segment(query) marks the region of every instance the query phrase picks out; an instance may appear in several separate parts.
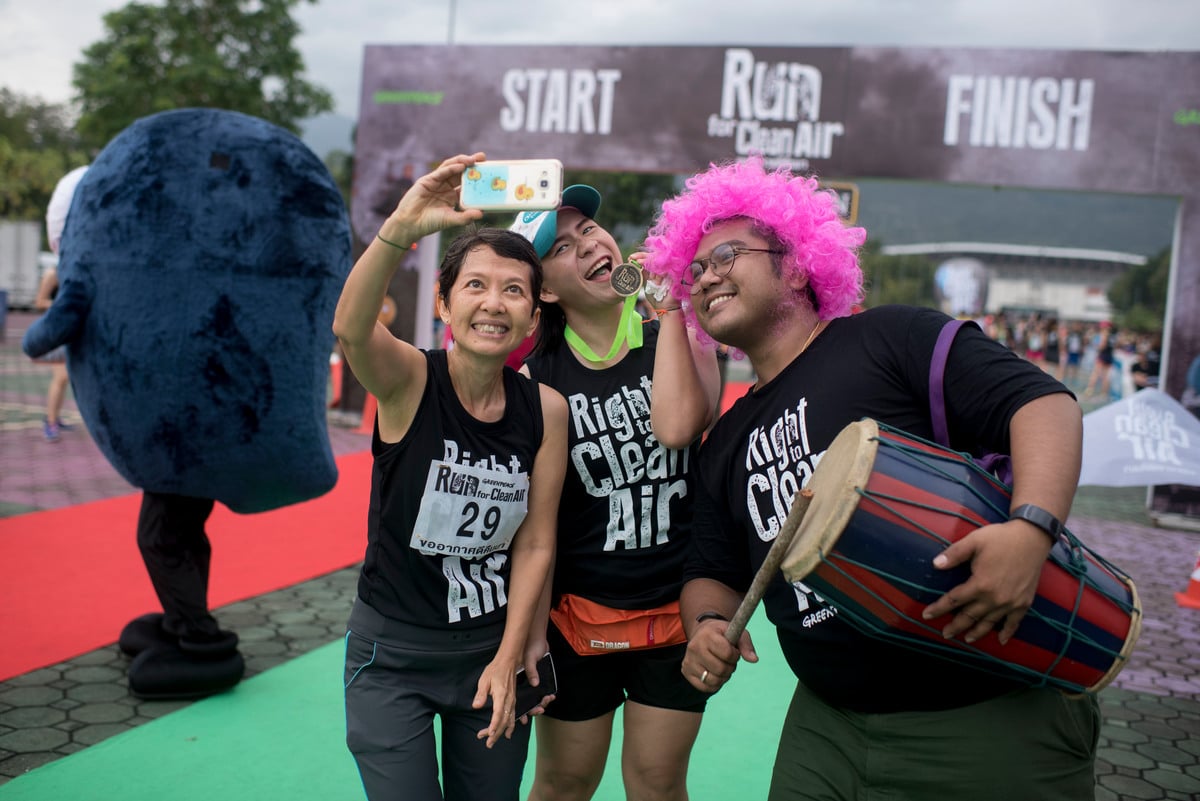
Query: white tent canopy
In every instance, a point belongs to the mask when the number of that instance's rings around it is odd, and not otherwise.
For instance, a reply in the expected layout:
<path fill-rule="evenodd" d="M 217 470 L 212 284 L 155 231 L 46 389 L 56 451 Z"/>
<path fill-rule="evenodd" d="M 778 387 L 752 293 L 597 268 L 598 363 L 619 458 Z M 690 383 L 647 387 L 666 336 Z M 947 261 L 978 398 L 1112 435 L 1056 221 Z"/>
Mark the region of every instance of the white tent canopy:
<path fill-rule="evenodd" d="M 1079 484 L 1120 487 L 1177 484 L 1200 487 L 1200 421 L 1172 397 L 1157 389 L 1146 388 L 1129 397 L 1103 407 L 1084 416 L 1083 463 Z"/>

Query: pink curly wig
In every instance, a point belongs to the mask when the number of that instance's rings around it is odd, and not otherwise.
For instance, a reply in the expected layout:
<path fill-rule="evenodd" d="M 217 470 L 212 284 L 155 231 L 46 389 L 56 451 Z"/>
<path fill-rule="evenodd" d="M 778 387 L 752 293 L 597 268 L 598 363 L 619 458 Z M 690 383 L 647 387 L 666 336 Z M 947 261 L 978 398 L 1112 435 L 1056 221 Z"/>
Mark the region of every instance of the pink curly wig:
<path fill-rule="evenodd" d="M 699 241 L 719 223 L 735 218 L 746 218 L 773 232 L 788 252 L 779 259 L 784 275 L 806 275 L 816 298 L 819 318 L 825 320 L 848 315 L 862 298 L 862 275 L 856 252 L 867 236 L 864 228 L 846 226 L 839 217 L 836 199 L 832 192 L 819 189 L 817 180 L 793 175 L 786 166 L 768 173 L 757 155 L 744 161 L 711 168 L 688 179 L 684 192 L 665 202 L 645 241 L 650 271 L 669 279 L 671 294 L 681 302 L 689 327 L 697 328 L 689 290 L 678 282 L 694 259 Z"/>

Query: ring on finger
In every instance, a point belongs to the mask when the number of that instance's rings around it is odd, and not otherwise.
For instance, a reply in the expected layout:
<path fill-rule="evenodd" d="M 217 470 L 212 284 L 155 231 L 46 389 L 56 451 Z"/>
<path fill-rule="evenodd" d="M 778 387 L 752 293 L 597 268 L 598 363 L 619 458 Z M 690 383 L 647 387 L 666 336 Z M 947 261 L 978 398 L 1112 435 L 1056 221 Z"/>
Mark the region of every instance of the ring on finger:
<path fill-rule="evenodd" d="M 709 674 L 709 670 L 705 669 L 700 676 L 700 681 L 703 685 L 707 683 L 707 678 Z"/>

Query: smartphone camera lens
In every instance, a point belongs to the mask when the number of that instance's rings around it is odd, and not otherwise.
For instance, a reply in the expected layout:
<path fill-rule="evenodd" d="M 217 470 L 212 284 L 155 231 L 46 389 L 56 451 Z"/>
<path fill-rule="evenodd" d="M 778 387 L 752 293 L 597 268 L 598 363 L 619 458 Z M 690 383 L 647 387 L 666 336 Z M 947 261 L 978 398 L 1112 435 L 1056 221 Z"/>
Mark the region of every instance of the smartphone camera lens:
<path fill-rule="evenodd" d="M 541 179 L 539 183 L 540 187 L 544 189 L 549 187 L 549 181 L 546 179 Z"/>

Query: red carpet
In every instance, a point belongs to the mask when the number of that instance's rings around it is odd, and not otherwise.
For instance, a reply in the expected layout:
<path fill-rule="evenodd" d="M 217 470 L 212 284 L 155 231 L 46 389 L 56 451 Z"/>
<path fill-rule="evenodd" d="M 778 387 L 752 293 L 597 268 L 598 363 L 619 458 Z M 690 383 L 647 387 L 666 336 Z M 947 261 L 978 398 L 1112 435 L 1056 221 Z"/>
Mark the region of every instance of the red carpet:
<path fill-rule="evenodd" d="M 160 609 L 136 545 L 136 524 L 142 495 L 132 495 L 0 520 L 0 680 L 51 665 L 115 642 L 123 625 L 138 615 Z M 336 571 L 361 560 L 365 549 L 365 527 L 370 488 L 371 455 L 366 451 L 338 457 L 339 481 L 332 491 L 317 499 L 265 513 L 239 516 L 218 503 L 206 527 L 213 546 L 209 601 L 213 609 Z"/>

